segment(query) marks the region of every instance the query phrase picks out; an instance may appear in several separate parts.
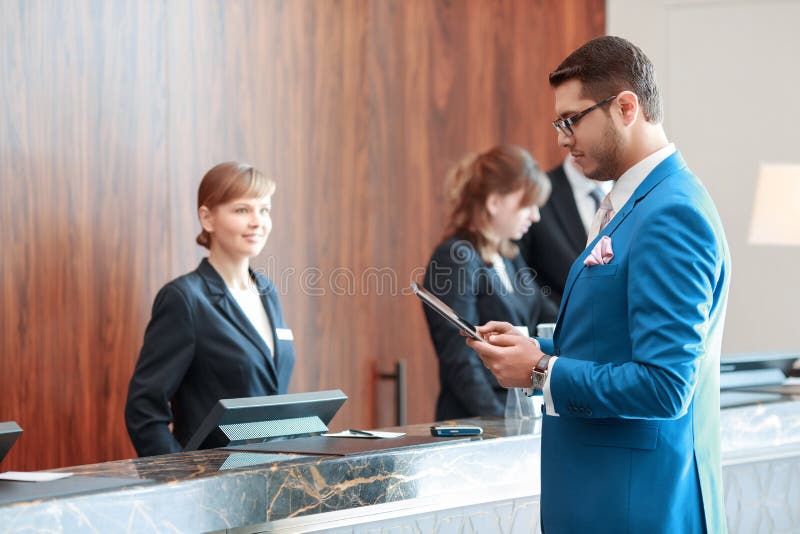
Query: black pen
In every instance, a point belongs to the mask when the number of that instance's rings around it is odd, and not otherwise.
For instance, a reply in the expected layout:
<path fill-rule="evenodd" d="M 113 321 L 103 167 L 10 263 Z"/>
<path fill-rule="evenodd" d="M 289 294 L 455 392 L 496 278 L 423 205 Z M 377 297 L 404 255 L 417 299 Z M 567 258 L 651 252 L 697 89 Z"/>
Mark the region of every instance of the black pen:
<path fill-rule="evenodd" d="M 348 431 L 352 434 L 374 437 L 374 436 L 375 435 L 370 432 L 362 430 L 354 429 L 348 429 Z"/>

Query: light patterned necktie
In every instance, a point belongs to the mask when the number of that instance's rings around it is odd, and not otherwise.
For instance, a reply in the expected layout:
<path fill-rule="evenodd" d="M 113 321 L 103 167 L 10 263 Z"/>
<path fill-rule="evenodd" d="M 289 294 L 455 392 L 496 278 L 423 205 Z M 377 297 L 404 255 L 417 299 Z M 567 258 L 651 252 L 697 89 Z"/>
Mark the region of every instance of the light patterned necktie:
<path fill-rule="evenodd" d="M 614 215 L 614 211 L 609 192 L 603 199 L 598 210 L 596 212 L 588 234 L 587 245 L 593 241 L 608 223 Z"/>

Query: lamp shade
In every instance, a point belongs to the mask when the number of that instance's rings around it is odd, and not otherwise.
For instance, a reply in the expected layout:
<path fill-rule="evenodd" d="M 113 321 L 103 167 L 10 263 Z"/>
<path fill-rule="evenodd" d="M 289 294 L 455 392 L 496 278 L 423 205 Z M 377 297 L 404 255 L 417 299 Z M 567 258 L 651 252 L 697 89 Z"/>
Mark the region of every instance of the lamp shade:
<path fill-rule="evenodd" d="M 761 164 L 754 199 L 754 206 L 751 221 L 748 241 L 752 244 L 790 246 L 800 245 L 800 165 Z"/>

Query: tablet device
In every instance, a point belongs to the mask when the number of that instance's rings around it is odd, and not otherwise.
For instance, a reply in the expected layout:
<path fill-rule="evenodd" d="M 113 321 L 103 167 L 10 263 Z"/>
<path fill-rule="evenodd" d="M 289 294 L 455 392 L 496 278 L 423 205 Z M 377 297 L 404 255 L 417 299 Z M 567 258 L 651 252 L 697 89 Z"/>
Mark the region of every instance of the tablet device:
<path fill-rule="evenodd" d="M 458 329 L 466 333 L 467 336 L 478 341 L 484 341 L 474 326 L 460 316 L 451 308 L 426 289 L 419 287 L 417 283 L 412 281 L 411 286 L 414 293 L 427 305 Z"/>

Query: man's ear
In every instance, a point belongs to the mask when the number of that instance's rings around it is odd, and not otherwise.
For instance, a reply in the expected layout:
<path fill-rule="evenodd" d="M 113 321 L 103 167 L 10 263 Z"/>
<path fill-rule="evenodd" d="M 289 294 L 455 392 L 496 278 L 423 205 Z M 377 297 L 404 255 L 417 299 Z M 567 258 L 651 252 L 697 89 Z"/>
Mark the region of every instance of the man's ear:
<path fill-rule="evenodd" d="M 637 95 L 631 91 L 624 91 L 618 94 L 617 100 L 621 113 L 621 119 L 624 126 L 630 126 L 637 120 L 639 113 L 639 104 Z"/>
<path fill-rule="evenodd" d="M 204 205 L 198 209 L 198 214 L 201 225 L 204 230 L 209 233 L 213 232 L 213 215 L 210 209 Z"/>

